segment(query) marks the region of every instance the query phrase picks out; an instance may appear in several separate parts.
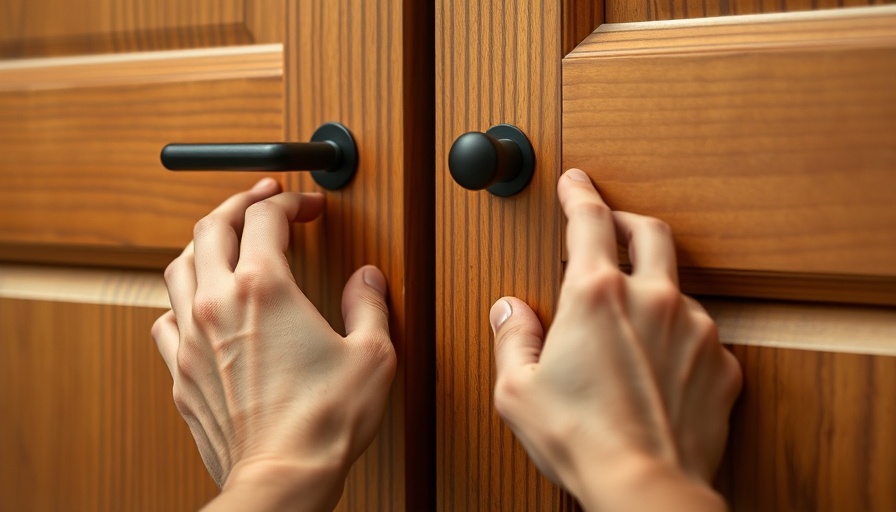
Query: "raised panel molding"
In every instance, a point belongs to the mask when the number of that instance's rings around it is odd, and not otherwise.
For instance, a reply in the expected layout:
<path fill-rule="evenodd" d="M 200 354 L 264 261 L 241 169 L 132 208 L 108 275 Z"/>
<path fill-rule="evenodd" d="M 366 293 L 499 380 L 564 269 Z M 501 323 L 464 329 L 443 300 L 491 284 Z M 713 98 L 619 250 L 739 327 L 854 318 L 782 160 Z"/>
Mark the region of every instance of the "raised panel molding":
<path fill-rule="evenodd" d="M 202 0 L 191 1 L 171 0 L 109 0 L 82 2 L 67 0 L 5 0 L 0 6 L 0 59 L 130 52 L 255 44 L 281 42 L 283 34 L 283 2 L 276 0 Z"/>

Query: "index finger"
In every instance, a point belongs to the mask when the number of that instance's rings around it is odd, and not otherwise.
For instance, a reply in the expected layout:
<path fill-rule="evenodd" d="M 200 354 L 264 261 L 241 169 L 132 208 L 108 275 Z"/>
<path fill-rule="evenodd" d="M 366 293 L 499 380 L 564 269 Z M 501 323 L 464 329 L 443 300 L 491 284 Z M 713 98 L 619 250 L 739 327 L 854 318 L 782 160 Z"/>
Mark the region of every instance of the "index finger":
<path fill-rule="evenodd" d="M 570 169 L 561 178 L 558 184 L 558 196 L 563 211 L 568 220 L 566 241 L 570 268 L 577 268 L 592 271 L 607 266 L 618 268 L 617 246 L 615 228 L 611 210 L 600 196 L 585 173 L 578 169 Z"/>
<path fill-rule="evenodd" d="M 240 253 L 238 266 L 245 261 L 256 263 L 286 263 L 285 253 L 288 247 L 291 222 L 307 222 L 319 216 L 323 210 L 324 198 L 318 193 L 285 192 L 254 204 L 247 209 L 245 215 L 245 224 L 240 246 Z"/>
<path fill-rule="evenodd" d="M 238 258 L 239 248 L 239 238 L 243 230 L 246 210 L 253 204 L 280 192 L 280 184 L 270 178 L 265 178 L 257 183 L 252 189 L 238 193 L 228 198 L 205 217 L 197 223 L 194 233 L 196 279 L 199 287 L 204 288 L 214 285 L 233 272 Z"/>

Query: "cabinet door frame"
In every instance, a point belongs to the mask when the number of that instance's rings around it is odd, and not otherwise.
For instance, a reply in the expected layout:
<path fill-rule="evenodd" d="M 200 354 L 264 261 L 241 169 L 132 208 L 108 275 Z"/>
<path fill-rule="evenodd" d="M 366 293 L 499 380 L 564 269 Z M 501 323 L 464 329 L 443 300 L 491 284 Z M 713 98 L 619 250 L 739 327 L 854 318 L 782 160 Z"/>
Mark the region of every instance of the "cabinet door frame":
<path fill-rule="evenodd" d="M 540 2 L 485 0 L 474 5 L 458 1 L 437 1 L 436 106 L 437 147 L 436 322 L 438 509 L 571 510 L 575 501 L 540 476 L 493 407 L 494 361 L 487 315 L 492 302 L 504 295 L 515 295 L 530 304 L 545 326 L 550 325 L 563 271 L 562 221 L 555 197 L 556 181 L 564 168 L 578 163 L 561 159 L 561 59 L 601 23 L 602 8 L 589 18 L 584 7 L 598 2 L 561 2 L 546 6 Z M 862 504 L 886 510 L 894 499 L 882 484 L 896 469 L 868 450 L 856 450 L 853 417 L 873 418 L 874 442 L 886 447 L 884 431 L 894 428 L 882 417 L 895 406 L 885 390 L 896 359 L 896 315 L 891 307 L 875 307 L 868 304 L 893 305 L 892 281 L 819 274 L 782 276 L 771 272 L 761 276 L 732 272 L 724 276 L 684 272 L 683 282 L 691 292 L 791 300 L 820 299 L 853 302 L 851 306 L 798 302 L 703 300 L 719 324 L 722 340 L 732 342 L 748 377 L 747 390 L 733 416 L 733 443 L 716 483 L 737 510 L 751 510 L 751 502 L 781 508 L 831 504 Z M 506 199 L 464 190 L 453 182 L 447 168 L 447 152 L 456 137 L 468 131 L 483 131 L 499 122 L 517 125 L 528 135 L 535 149 L 537 166 L 532 183 L 521 194 Z M 815 466 L 800 447 L 802 471 L 797 474 L 780 453 L 802 435 L 806 443 L 817 438 L 802 434 L 795 417 L 774 416 L 794 407 L 838 430 L 838 437 L 823 448 Z M 831 475 L 811 472 L 858 451 L 865 453 L 849 460 L 872 477 L 875 494 L 869 501 L 847 485 L 813 495 Z M 772 430 L 779 425 L 782 435 L 773 439 L 777 448 L 756 450 L 749 437 L 753 417 Z M 837 379 L 842 396 L 801 402 L 798 397 L 820 379 Z M 808 483 L 803 493 L 791 492 L 793 479 Z M 631 15 L 620 4 L 615 2 L 612 15 Z M 846 403 L 860 410 L 854 415 L 837 409 Z M 658 13 L 647 10 L 645 16 L 683 15 L 680 11 Z M 853 333 L 863 337 L 860 341 L 836 333 Z M 814 319 L 810 328 L 800 328 L 808 317 Z M 768 403 L 774 412 L 756 413 Z M 864 373 L 871 380 L 855 380 Z"/>

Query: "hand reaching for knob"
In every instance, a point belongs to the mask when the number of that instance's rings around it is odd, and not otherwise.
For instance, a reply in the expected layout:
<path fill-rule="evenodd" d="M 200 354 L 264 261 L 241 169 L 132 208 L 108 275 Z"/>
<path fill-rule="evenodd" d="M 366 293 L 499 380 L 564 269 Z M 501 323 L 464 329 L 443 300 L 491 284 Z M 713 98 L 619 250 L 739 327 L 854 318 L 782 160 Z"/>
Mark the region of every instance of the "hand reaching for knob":
<path fill-rule="evenodd" d="M 495 331 L 496 382 L 494 404 L 541 471 L 548 477 L 566 487 L 588 510 L 725 510 L 723 501 L 708 485 L 722 457 L 728 429 L 728 416 L 742 384 L 738 361 L 720 345 L 714 323 L 699 304 L 679 292 L 674 248 L 669 227 L 656 219 L 623 212 L 611 212 L 582 170 L 572 169 L 559 180 L 558 195 L 567 220 L 568 263 L 553 324 L 544 337 L 543 328 L 533 311 L 521 300 L 506 296 L 493 305 L 489 318 Z M 617 259 L 617 241 L 627 246 L 633 269 L 630 276 L 620 272 Z"/>
<path fill-rule="evenodd" d="M 729 412 L 741 386 L 739 364 L 719 343 L 714 324 L 703 309 L 678 289 L 674 247 L 668 227 L 655 219 L 609 210 L 583 172 L 572 169 L 560 181 L 557 192 L 568 221 L 569 261 L 554 322 L 546 336 L 535 314 L 524 302 L 508 296 L 492 307 L 497 369 L 495 404 L 539 468 L 593 510 L 724 510 L 724 504 L 708 485 L 723 453 Z M 165 272 L 172 308 L 155 323 L 152 333 L 174 380 L 174 401 L 189 426 L 209 472 L 223 490 L 208 509 L 323 510 L 337 505 L 349 467 L 372 441 L 381 420 L 397 360 L 389 337 L 385 278 L 375 266 L 359 269 L 348 281 L 342 298 L 347 337 L 335 333 L 295 284 L 285 256 L 291 223 L 312 221 L 322 212 L 323 197 L 317 194 L 282 193 L 274 180 L 263 180 L 251 190 L 231 197 L 196 225 L 194 240 Z M 620 273 L 616 256 L 617 240 L 628 246 L 632 275 Z"/>
<path fill-rule="evenodd" d="M 153 325 L 153 336 L 174 380 L 174 402 L 189 426 L 209 472 L 223 490 L 208 509 L 257 510 L 331 510 L 339 500 L 349 468 L 371 442 L 381 421 L 397 360 L 389 336 L 385 277 L 376 267 L 361 267 L 347 282 L 342 299 L 347 337 L 336 333 L 297 287 L 285 256 L 291 223 L 312 221 L 321 213 L 324 199 L 320 194 L 282 193 L 274 179 L 261 180 L 252 190 L 232 196 L 195 226 L 194 239 L 165 272 L 172 308 Z"/>

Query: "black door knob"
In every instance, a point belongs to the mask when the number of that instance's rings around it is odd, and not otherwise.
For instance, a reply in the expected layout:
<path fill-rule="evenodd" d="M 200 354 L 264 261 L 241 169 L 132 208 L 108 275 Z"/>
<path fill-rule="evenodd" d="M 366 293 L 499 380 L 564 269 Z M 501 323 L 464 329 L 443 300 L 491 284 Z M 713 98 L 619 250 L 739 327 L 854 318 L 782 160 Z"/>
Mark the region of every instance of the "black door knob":
<path fill-rule="evenodd" d="M 357 149 L 351 134 L 342 124 L 328 123 L 321 126 L 307 143 L 258 143 L 168 144 L 161 150 L 161 161 L 166 168 L 173 171 L 206 171 L 210 170 L 229 171 L 289 171 L 310 170 L 314 181 L 326 189 L 334 190 L 349 184 L 357 168 L 358 158 Z"/>
<path fill-rule="evenodd" d="M 514 126 L 505 124 L 492 127 L 484 133 L 478 132 L 469 132 L 458 137 L 450 149 L 448 157 L 449 170 L 453 178 L 460 186 L 472 190 L 486 189 L 493 195 L 504 197 L 513 195 L 523 190 L 527 186 L 533 175 L 535 162 L 534 152 L 531 145 L 523 132 Z"/>

